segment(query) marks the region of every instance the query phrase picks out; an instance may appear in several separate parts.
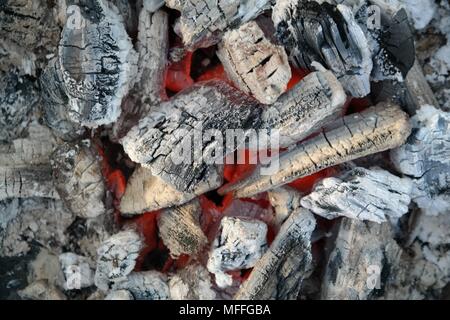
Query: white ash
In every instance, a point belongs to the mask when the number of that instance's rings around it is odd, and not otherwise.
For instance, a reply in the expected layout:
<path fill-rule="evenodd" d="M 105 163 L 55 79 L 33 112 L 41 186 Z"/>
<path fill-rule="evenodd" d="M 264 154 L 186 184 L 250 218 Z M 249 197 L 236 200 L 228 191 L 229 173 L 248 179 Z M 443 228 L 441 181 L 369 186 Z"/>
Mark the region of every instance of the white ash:
<path fill-rule="evenodd" d="M 32 283 L 37 281 L 44 280 L 49 284 L 57 287 L 61 289 L 64 287 L 65 277 L 58 258 L 58 255 L 51 252 L 47 249 L 41 248 L 39 252 L 35 258 L 29 263 L 28 268 L 28 272 L 27 279 L 28 283 Z"/>
<path fill-rule="evenodd" d="M 127 290 L 115 290 L 117 291 L 112 291 L 103 299 L 106 300 L 134 300 L 134 298 L 131 292 Z"/>
<path fill-rule="evenodd" d="M 113 290 L 124 289 L 130 291 L 135 300 L 166 300 L 170 299 L 170 293 L 169 288 L 167 283 L 167 279 L 165 275 L 159 272 L 155 271 L 146 271 L 144 272 L 133 272 L 127 276 L 126 281 L 118 283 L 113 286 Z"/>
<path fill-rule="evenodd" d="M 122 231 L 112 236 L 101 244 L 97 251 L 98 258 L 97 261 L 97 268 L 95 274 L 95 284 L 100 290 L 107 291 L 112 284 L 126 281 L 127 277 L 133 270 L 140 251 L 143 245 L 141 236 L 131 229 L 129 230 Z"/>
<path fill-rule="evenodd" d="M 450 140 L 448 139 L 450 127 L 450 113 L 439 110 L 432 106 L 426 105 L 417 111 L 417 114 L 410 120 L 413 127 L 413 132 L 406 144 L 396 149 L 391 151 L 391 160 L 399 171 L 404 174 L 415 178 L 416 189 L 413 198 L 420 208 L 430 215 L 435 215 L 447 212 L 450 208 Z"/>
<path fill-rule="evenodd" d="M 380 223 L 385 222 L 391 219 L 398 219 L 409 211 L 408 207 L 411 200 L 411 195 L 413 188 L 413 182 L 408 178 L 398 178 L 385 170 L 377 168 L 366 169 L 361 167 L 357 167 L 343 174 L 339 177 L 325 178 L 316 185 L 312 193 L 302 198 L 301 202 L 302 206 L 309 209 L 314 213 L 331 220 L 341 216 L 344 216 L 349 218 Z"/>
<path fill-rule="evenodd" d="M 53 154 L 52 159 L 53 176 L 56 188 L 61 198 L 72 212 L 78 216 L 88 218 L 93 218 L 105 213 L 105 206 L 103 202 L 106 194 L 106 189 L 101 168 L 100 157 L 94 146 L 92 146 L 89 140 L 85 140 L 79 143 L 66 143 L 59 146 Z"/>
<path fill-rule="evenodd" d="M 66 209 L 60 200 L 32 198 L 26 199 L 21 199 L 15 198 L 0 202 L 0 255 L 5 256 L 15 256 L 26 253 L 30 250 L 30 242 L 34 241 L 38 243 L 42 246 L 57 252 L 68 242 L 68 237 L 66 230 L 72 223 L 76 217 Z"/>
<path fill-rule="evenodd" d="M 273 104 L 283 92 L 286 91 L 287 85 L 291 77 L 291 70 L 289 64 L 287 55 L 283 47 L 273 44 L 266 37 L 263 31 L 256 21 L 252 21 L 242 25 L 238 28 L 227 32 L 219 44 L 219 48 L 217 54 L 223 64 L 228 75 L 241 90 L 252 95 L 259 101 L 264 104 Z"/>
<path fill-rule="evenodd" d="M 94 272 L 91 268 L 89 261 L 86 257 L 80 256 L 71 252 L 67 252 L 59 255 L 59 260 L 62 269 L 64 273 L 65 280 L 63 288 L 66 290 L 70 290 L 86 288 L 92 286 L 94 283 Z"/>
<path fill-rule="evenodd" d="M 302 198 L 302 194 L 298 191 L 288 186 L 284 186 L 268 191 L 268 197 L 270 202 L 274 209 L 275 213 L 273 224 L 278 228 L 280 228 L 284 222 L 288 219 L 291 214 L 300 210 L 301 206 L 300 202 Z"/>
<path fill-rule="evenodd" d="M 22 290 L 18 291 L 19 296 L 23 299 L 28 300 L 67 300 L 67 298 L 58 288 L 44 280 L 40 280 L 30 284 Z"/>
<path fill-rule="evenodd" d="M 210 252 L 207 267 L 208 270 L 215 275 L 216 284 L 222 288 L 227 287 L 232 285 L 232 279 L 231 275 L 226 274 L 226 271 L 230 271 L 250 268 L 254 266 L 267 249 L 266 237 L 267 233 L 267 226 L 264 222 L 253 219 L 247 219 L 235 217 L 224 217 L 221 222 L 221 227 Z"/>
<path fill-rule="evenodd" d="M 181 205 L 188 202 L 196 197 L 195 193 L 182 192 L 178 190 L 158 176 L 152 175 L 151 170 L 140 166 L 138 166 L 128 180 L 125 193 L 121 199 L 120 208 L 122 215 L 129 216 L 162 209 L 169 207 Z"/>
<path fill-rule="evenodd" d="M 169 282 L 170 295 L 172 300 L 213 300 L 216 298 L 216 294 L 212 287 L 211 277 L 206 268 L 198 264 L 192 264 L 180 270 L 175 274 L 170 277 Z"/>
<path fill-rule="evenodd" d="M 415 223 L 415 226 L 411 232 L 409 236 L 411 241 L 418 240 L 422 242 L 422 243 L 426 243 L 432 246 L 438 246 L 442 244 L 450 243 L 450 214 L 443 214 L 435 216 L 428 216 L 424 214 L 420 214 Z"/>

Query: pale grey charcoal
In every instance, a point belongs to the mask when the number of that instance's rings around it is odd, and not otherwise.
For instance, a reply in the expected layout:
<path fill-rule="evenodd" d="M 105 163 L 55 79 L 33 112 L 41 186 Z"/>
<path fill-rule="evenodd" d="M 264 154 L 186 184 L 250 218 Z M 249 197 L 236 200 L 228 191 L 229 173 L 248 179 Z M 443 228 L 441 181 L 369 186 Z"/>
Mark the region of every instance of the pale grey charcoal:
<path fill-rule="evenodd" d="M 169 282 L 170 296 L 172 300 L 213 300 L 216 298 L 216 294 L 212 287 L 211 277 L 206 268 L 199 264 L 191 264 L 187 267 L 177 271 L 174 275 L 170 276 Z"/>
<path fill-rule="evenodd" d="M 287 186 L 283 186 L 269 191 L 268 196 L 270 203 L 273 206 L 275 214 L 274 218 L 273 223 L 277 228 L 280 228 L 290 215 L 296 212 L 301 209 L 301 202 L 302 194 L 298 191 L 291 187 Z"/>
<path fill-rule="evenodd" d="M 122 282 L 118 283 L 114 285 L 113 290 L 122 290 L 124 289 L 130 291 L 135 300 L 166 300 L 170 299 L 170 293 L 169 288 L 167 283 L 167 279 L 165 275 L 157 271 L 147 271 L 143 272 L 133 272 L 127 276 L 126 280 Z"/>
<path fill-rule="evenodd" d="M 63 287 L 66 290 L 77 290 L 89 287 L 94 285 L 94 272 L 89 263 L 89 259 L 83 256 L 78 255 L 72 252 L 67 252 L 59 255 L 59 260 L 65 279 Z"/>
<path fill-rule="evenodd" d="M 112 291 L 103 299 L 106 300 L 134 300 L 134 298 L 131 292 L 127 290 L 123 290 L 123 289 L 121 290 Z"/>
<path fill-rule="evenodd" d="M 67 298 L 58 288 L 44 280 L 40 280 L 30 284 L 22 290 L 18 291 L 19 296 L 23 299 L 28 300 L 67 300 Z"/>

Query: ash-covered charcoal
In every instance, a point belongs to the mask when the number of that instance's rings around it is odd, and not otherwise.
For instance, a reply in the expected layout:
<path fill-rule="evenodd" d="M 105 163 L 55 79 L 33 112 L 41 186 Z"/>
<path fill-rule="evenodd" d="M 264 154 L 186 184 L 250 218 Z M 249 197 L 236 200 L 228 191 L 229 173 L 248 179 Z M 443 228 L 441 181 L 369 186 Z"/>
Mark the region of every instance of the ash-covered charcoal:
<path fill-rule="evenodd" d="M 61 252 L 61 248 L 67 244 L 69 240 L 66 230 L 73 222 L 75 218 L 70 211 L 66 209 L 60 200 L 56 200 L 45 198 L 34 198 L 24 199 L 14 198 L 9 200 L 0 201 L 0 256 L 5 256 L 9 257 L 21 255 L 27 253 L 31 248 L 30 243 L 36 243 L 54 252 Z"/>
<path fill-rule="evenodd" d="M 302 196 L 300 192 L 288 186 L 283 186 L 269 191 L 268 196 L 270 203 L 274 209 L 275 215 L 274 214 L 273 224 L 278 228 L 280 228 L 284 222 L 288 219 L 290 215 L 296 212 L 301 209 L 300 203 Z"/>
<path fill-rule="evenodd" d="M 241 286 L 234 298 L 242 300 L 250 300 L 279 299 L 284 300 L 297 298 L 303 279 L 308 276 L 311 270 L 312 257 L 311 250 L 311 236 L 316 224 L 313 216 L 307 209 L 300 209 L 294 211 L 283 224 L 277 235 L 268 250 L 256 264 L 253 269 L 249 277 Z"/>
<path fill-rule="evenodd" d="M 257 102 L 223 82 L 217 81 L 212 81 L 194 86 L 182 92 L 167 102 L 161 103 L 136 125 L 121 141 L 126 152 L 131 159 L 151 169 L 153 175 L 159 176 L 165 181 L 172 184 L 178 191 L 199 194 L 204 193 L 219 187 L 222 182 L 222 167 L 211 164 L 235 150 L 239 145 L 224 150 L 222 143 L 226 136 L 226 129 L 236 129 L 245 130 L 260 127 L 260 108 Z M 203 139 L 198 139 L 201 134 Z"/>
<path fill-rule="evenodd" d="M 22 290 L 18 291 L 19 296 L 23 299 L 26 300 L 67 300 L 67 297 L 62 293 L 60 289 L 53 285 L 48 283 L 48 281 L 44 280 L 39 280 L 30 284 Z"/>
<path fill-rule="evenodd" d="M 250 94 L 263 104 L 271 104 L 275 102 L 281 94 L 285 92 L 289 81 L 291 78 L 291 71 L 286 53 L 283 47 L 273 44 L 265 35 L 263 31 L 256 21 L 252 21 L 242 25 L 237 29 L 229 31 L 225 34 L 222 40 L 219 44 L 219 48 L 217 54 L 223 65 L 227 74 L 240 89 L 246 93 Z"/>
<path fill-rule="evenodd" d="M 196 199 L 184 205 L 166 209 L 162 211 L 158 219 L 159 234 L 162 240 L 169 250 L 172 257 L 177 257 L 182 254 L 195 255 L 207 244 L 207 239 L 200 226 L 200 216 L 201 210 L 199 201 Z"/>
<path fill-rule="evenodd" d="M 160 102 L 164 95 L 164 87 L 165 73 L 167 66 L 167 59 L 169 43 L 169 18 L 167 13 L 161 10 L 154 13 L 148 10 L 144 4 L 139 16 L 138 40 L 136 45 L 138 53 L 137 72 L 134 85 L 122 102 L 122 112 L 120 116 L 114 124 L 110 135 L 112 139 L 117 140 L 123 137 L 140 119 L 143 115 L 149 112 L 152 107 Z"/>
<path fill-rule="evenodd" d="M 56 188 L 61 198 L 72 212 L 79 217 L 92 218 L 105 213 L 105 206 L 103 202 L 105 197 L 106 190 L 104 180 L 102 175 L 100 159 L 96 149 L 89 140 L 84 140 L 78 143 L 65 143 L 58 147 L 53 154 L 52 159 L 53 176 Z"/>
<path fill-rule="evenodd" d="M 131 229 L 129 230 L 122 231 L 112 236 L 101 244 L 97 251 L 97 267 L 94 278 L 95 284 L 101 291 L 106 291 L 110 288 L 112 284 L 126 281 L 127 277 L 133 270 L 136 264 L 136 260 L 143 245 L 141 236 Z"/>
<path fill-rule="evenodd" d="M 16 73 L 12 71 L 6 72 L 0 71 L 0 141 L 8 142 L 16 138 L 20 137 L 26 127 L 28 126 L 31 119 L 30 115 L 31 111 L 39 99 L 39 96 L 36 85 L 29 77 L 21 77 Z"/>
<path fill-rule="evenodd" d="M 393 175 L 385 170 L 377 168 L 366 169 L 361 167 L 357 167 L 337 177 L 326 178 L 317 184 L 312 193 L 302 198 L 301 203 L 303 207 L 307 208 L 316 214 L 331 220 L 341 216 L 366 221 L 370 221 L 379 223 L 386 222 L 388 219 L 394 221 L 408 212 L 408 206 L 411 200 L 411 194 L 413 190 L 413 182 L 408 178 L 400 178 Z"/>
<path fill-rule="evenodd" d="M 139 166 L 133 173 L 127 183 L 127 187 L 125 193 L 121 199 L 120 208 L 122 216 L 130 216 L 175 206 L 181 205 L 188 202 L 196 197 L 196 195 L 192 193 L 182 192 L 177 190 L 170 184 L 166 182 L 159 177 L 151 174 L 151 170 L 140 166 Z"/>
<path fill-rule="evenodd" d="M 277 102 L 265 108 L 262 114 L 262 127 L 271 130 L 279 130 L 279 143 L 280 147 L 287 147 L 298 142 L 324 127 L 325 125 L 341 116 L 344 112 L 346 97 L 345 93 L 341 85 L 332 72 L 328 71 L 318 71 L 308 75 L 293 88 L 279 98 Z"/>
<path fill-rule="evenodd" d="M 114 5 L 104 0 L 82 1 L 77 5 L 70 5 L 67 12 L 71 14 L 67 19 L 61 35 L 58 52 L 58 62 L 62 77 L 61 89 L 67 96 L 68 102 L 66 111 L 72 121 L 93 128 L 116 121 L 121 111 L 120 107 L 122 99 L 128 91 L 136 71 L 137 55 L 134 50 L 130 39 L 126 33 L 122 18 Z"/>
<path fill-rule="evenodd" d="M 234 217 L 224 217 L 221 221 L 219 232 L 212 246 L 209 256 L 207 267 L 208 271 L 214 274 L 216 283 L 219 287 L 223 288 L 231 286 L 233 281 L 232 276 L 225 272 L 230 271 L 245 269 L 253 267 L 265 252 L 267 248 L 266 238 L 267 230 L 267 226 L 264 222 L 254 219 Z"/>
<path fill-rule="evenodd" d="M 127 290 L 115 290 L 117 291 L 112 291 L 106 296 L 104 300 L 134 300 L 134 298 L 131 292 Z"/>
<path fill-rule="evenodd" d="M 133 272 L 129 275 L 127 277 L 125 281 L 118 283 L 113 286 L 113 290 L 122 290 L 124 289 L 130 291 L 135 300 L 166 300 L 170 299 L 170 293 L 169 288 L 167 283 L 167 279 L 165 275 L 159 272 L 155 271 L 146 271 L 144 272 Z"/>
<path fill-rule="evenodd" d="M 402 252 L 401 249 L 393 239 L 393 233 L 389 223 L 384 223 L 380 224 L 371 222 L 364 222 L 354 219 L 344 218 L 339 221 L 335 231 L 337 232 L 336 239 L 331 239 L 333 248 L 329 256 L 322 283 L 321 299 L 334 300 L 338 299 L 347 300 L 366 300 L 372 297 L 377 289 L 382 289 L 385 285 L 391 266 L 396 265 Z"/>
<path fill-rule="evenodd" d="M 429 215 L 435 215 L 448 212 L 450 209 L 450 142 L 449 138 L 450 128 L 450 113 L 439 110 L 432 106 L 426 105 L 417 111 L 417 113 L 411 120 L 411 124 L 413 128 L 413 132 L 405 145 L 391 151 L 391 160 L 400 172 L 415 179 L 416 189 L 413 199 L 418 205 L 422 209 Z"/>
<path fill-rule="evenodd" d="M 273 9 L 272 18 L 277 31 L 277 37 L 287 50 L 291 61 L 296 67 L 310 69 L 313 62 L 319 62 L 332 70 L 348 92 L 355 97 L 364 97 L 370 93 L 370 75 L 373 67 L 372 58 L 368 41 L 363 31 L 356 21 L 350 8 L 344 5 L 333 5 L 326 2 L 321 3 L 314 1 L 290 0 L 278 0 Z"/>
<path fill-rule="evenodd" d="M 91 287 L 94 283 L 94 272 L 91 268 L 89 261 L 86 257 L 81 256 L 71 252 L 67 252 L 59 255 L 59 261 L 61 265 L 61 268 L 64 274 L 65 281 L 63 285 L 64 290 L 78 290 L 84 288 Z"/>
<path fill-rule="evenodd" d="M 175 26 L 175 30 L 181 37 L 185 46 L 192 49 L 198 47 L 208 47 L 218 42 L 222 33 L 228 29 L 251 20 L 256 17 L 263 11 L 269 8 L 270 0 L 170 0 L 166 0 L 166 6 L 173 9 L 180 11 L 181 15 Z"/>
<path fill-rule="evenodd" d="M 390 103 L 381 103 L 360 113 L 349 115 L 327 126 L 322 133 L 302 143 L 280 155 L 279 162 L 280 169 L 272 175 L 264 175 L 264 166 L 259 165 L 251 176 L 239 182 L 225 187 L 220 190 L 222 194 L 234 190 L 235 196 L 240 197 L 248 197 L 277 187 L 317 172 L 323 169 L 372 154 L 395 148 L 403 144 L 409 136 L 411 130 L 408 116 L 397 106 Z"/>
<path fill-rule="evenodd" d="M 174 300 L 213 300 L 216 298 L 216 294 L 214 290 L 212 290 L 212 284 L 211 277 L 206 268 L 199 264 L 192 264 L 180 270 L 175 274 L 170 277 L 169 281 L 170 297 Z"/>

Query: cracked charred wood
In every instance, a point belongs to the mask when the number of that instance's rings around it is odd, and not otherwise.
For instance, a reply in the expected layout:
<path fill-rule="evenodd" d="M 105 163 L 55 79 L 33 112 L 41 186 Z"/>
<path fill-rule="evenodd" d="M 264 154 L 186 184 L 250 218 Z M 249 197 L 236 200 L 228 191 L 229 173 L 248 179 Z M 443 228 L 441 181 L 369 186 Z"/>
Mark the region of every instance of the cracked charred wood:
<path fill-rule="evenodd" d="M 235 26 L 249 21 L 256 17 L 263 11 L 269 8 L 270 0 L 186 0 L 166 0 L 166 6 L 173 9 L 180 11 L 181 15 L 175 27 L 175 29 L 182 39 L 185 46 L 191 49 L 198 47 L 208 47 L 218 42 L 223 32 L 228 29 Z"/>
<path fill-rule="evenodd" d="M 273 220 L 273 224 L 278 228 L 280 228 L 290 215 L 297 211 L 301 209 L 300 203 L 302 196 L 300 192 L 288 186 L 284 186 L 268 191 L 268 196 L 270 203 L 274 209 L 275 215 Z"/>
<path fill-rule="evenodd" d="M 99 156 L 96 150 L 91 144 L 89 140 L 85 140 L 78 143 L 65 143 L 58 147 L 53 154 L 52 159 L 53 178 L 55 186 L 61 198 L 70 210 L 79 217 L 92 218 L 105 213 L 105 206 L 103 202 L 105 197 L 106 191 Z"/>
<path fill-rule="evenodd" d="M 254 266 L 267 249 L 266 237 L 267 233 L 267 226 L 264 222 L 254 219 L 238 217 L 224 217 L 221 221 L 219 232 L 213 243 L 209 256 L 207 264 L 208 271 L 214 274 L 216 284 L 221 288 L 230 287 L 233 281 L 232 276 L 226 273 L 228 271 L 247 269 Z"/>
<path fill-rule="evenodd" d="M 127 280 L 127 276 L 132 272 L 136 264 L 136 260 L 143 245 L 143 243 L 140 235 L 133 230 L 124 230 L 112 236 L 101 244 L 97 251 L 97 266 L 94 279 L 96 286 L 103 291 L 107 291 L 115 283 L 119 283 Z"/>
<path fill-rule="evenodd" d="M 138 56 L 136 82 L 122 102 L 122 113 L 113 126 L 112 133 L 112 138 L 115 140 L 122 138 L 140 119 L 144 114 L 148 113 L 153 106 L 161 101 L 164 94 L 164 83 L 169 43 L 168 34 L 169 27 L 168 14 L 161 10 L 152 13 L 145 5 L 139 16 L 138 37 L 137 46 Z"/>
<path fill-rule="evenodd" d="M 280 300 L 297 299 L 301 284 L 304 278 L 308 276 L 311 268 L 312 259 L 311 248 L 311 236 L 316 224 L 313 216 L 307 209 L 300 209 L 294 211 L 284 223 L 268 250 L 256 264 L 253 269 L 249 277 L 241 286 L 234 299 L 241 300 L 258 300 L 275 299 Z"/>
<path fill-rule="evenodd" d="M 386 286 L 387 279 L 391 267 L 397 263 L 400 257 L 402 250 L 393 239 L 393 234 L 389 223 L 380 224 L 371 222 L 364 222 L 357 220 L 347 218 L 343 218 L 337 225 L 337 235 L 334 241 L 334 246 L 329 256 L 324 275 L 322 285 L 321 298 L 328 300 L 342 299 L 343 300 L 366 300 L 374 297 L 376 289 L 381 289 Z"/>
<path fill-rule="evenodd" d="M 250 94 L 263 104 L 271 104 L 275 102 L 281 94 L 285 92 L 289 81 L 291 78 L 291 70 L 289 64 L 287 55 L 283 47 L 273 44 L 266 36 L 256 21 L 251 21 L 234 30 L 228 31 L 219 44 L 219 48 L 217 54 L 223 65 L 227 74 L 238 87 L 243 91 Z"/>
<path fill-rule="evenodd" d="M 206 268 L 199 264 L 192 264 L 180 270 L 175 274 L 171 276 L 169 281 L 170 297 L 174 300 L 213 300 L 216 298 L 216 294 L 212 287 L 211 277 Z"/>
<path fill-rule="evenodd" d="M 29 77 L 21 77 L 16 73 L 12 71 L 8 72 L 4 72 L 0 71 L 0 142 L 3 141 L 8 142 L 21 136 L 24 130 L 28 125 L 31 119 L 30 114 L 32 109 L 39 99 L 39 95 L 35 84 Z"/>
<path fill-rule="evenodd" d="M 122 99 L 128 91 L 136 70 L 137 56 L 134 50 L 130 39 L 125 30 L 122 18 L 113 4 L 102 0 L 87 1 L 82 0 L 79 5 L 72 5 L 67 8 L 70 15 L 67 19 L 62 32 L 58 52 L 58 60 L 54 68 L 60 68 L 60 74 L 62 81 L 56 85 L 43 83 L 52 87 L 59 85 L 60 89 L 57 98 L 65 97 L 67 101 L 66 111 L 71 121 L 89 127 L 95 128 L 101 125 L 109 124 L 117 120 L 121 111 L 120 107 Z M 54 81 L 59 77 L 52 76 Z"/>
<path fill-rule="evenodd" d="M 345 92 L 336 77 L 329 71 L 318 71 L 308 75 L 293 88 L 281 96 L 278 101 L 264 109 L 262 116 L 262 127 L 271 130 L 279 130 L 279 143 L 280 147 L 287 147 L 296 143 L 306 138 L 343 114 L 346 98 Z"/>
<path fill-rule="evenodd" d="M 130 291 L 135 300 L 166 300 L 170 299 L 170 293 L 169 288 L 167 283 L 167 279 L 165 275 L 159 272 L 155 271 L 148 271 L 144 272 L 133 272 L 127 277 L 125 281 L 115 284 L 113 288 L 115 290 L 122 290 L 124 289 Z"/>
<path fill-rule="evenodd" d="M 26 254 L 31 248 L 31 243 L 38 243 L 39 245 L 55 252 L 60 252 L 64 246 L 68 244 L 69 240 L 69 236 L 66 232 L 67 228 L 72 224 L 75 218 L 71 212 L 66 209 L 61 201 L 45 198 L 34 198 L 24 199 L 14 198 L 0 201 L 0 256 L 4 256 L 11 257 Z"/>
<path fill-rule="evenodd" d="M 385 222 L 389 219 L 395 221 L 409 211 L 408 207 L 411 200 L 411 195 L 413 188 L 413 182 L 408 178 L 400 178 L 393 175 L 387 171 L 377 168 L 366 169 L 360 167 L 356 167 L 350 171 L 346 172 L 339 177 L 326 178 L 317 184 L 312 193 L 302 198 L 301 202 L 302 206 L 323 217 L 331 220 L 341 216 L 364 221 L 370 221 L 380 223 Z"/>
<path fill-rule="evenodd" d="M 170 184 L 166 182 L 159 177 L 151 174 L 151 170 L 143 167 L 139 166 L 133 173 L 127 183 L 127 187 L 125 193 L 121 199 L 120 208 L 122 216 L 130 216 L 175 206 L 181 205 L 188 202 L 196 197 L 194 193 L 181 192 L 176 189 Z"/>
<path fill-rule="evenodd" d="M 323 132 L 283 153 L 279 158 L 279 170 L 271 175 L 264 175 L 264 167 L 259 165 L 251 176 L 237 183 L 223 187 L 219 192 L 223 194 L 234 190 L 236 197 L 248 197 L 277 187 L 291 182 L 299 178 L 311 175 L 323 169 L 372 154 L 398 147 L 405 142 L 411 131 L 408 116 L 397 106 L 390 103 L 381 103 L 360 113 L 348 115 L 326 127 Z"/>
<path fill-rule="evenodd" d="M 129 132 L 121 141 L 125 151 L 132 160 L 151 170 L 152 174 L 158 176 L 181 192 L 200 194 L 218 188 L 222 182 L 222 166 L 213 165 L 218 159 L 222 159 L 228 153 L 234 152 L 240 145 L 224 150 L 222 143 L 228 129 L 242 129 L 243 131 L 260 127 L 260 107 L 254 99 L 241 94 L 235 89 L 223 82 L 217 81 L 212 81 L 194 86 L 182 92 L 167 102 L 161 103 L 136 125 Z M 206 134 L 211 134 L 209 140 Z"/>
<path fill-rule="evenodd" d="M 272 18 L 277 31 L 276 35 L 280 43 L 284 45 L 289 55 L 291 61 L 296 67 L 310 69 L 313 62 L 319 62 L 334 72 L 347 91 L 354 97 L 364 97 L 370 93 L 370 75 L 372 71 L 373 64 L 368 41 L 363 31 L 356 21 L 350 8 L 344 5 L 333 5 L 326 2 L 321 3 L 314 1 L 291 0 L 287 1 L 278 0 L 273 9 Z"/>
<path fill-rule="evenodd" d="M 196 199 L 189 203 L 176 207 L 169 208 L 162 211 L 158 219 L 159 234 L 164 243 L 170 251 L 170 255 L 175 258 L 182 254 L 195 255 L 208 243 L 207 239 L 200 226 L 200 216 L 201 210 L 199 201 Z"/>
<path fill-rule="evenodd" d="M 416 189 L 413 198 L 420 208 L 430 215 L 435 215 L 448 212 L 450 208 L 450 141 L 449 137 L 450 131 L 450 113 L 437 109 L 432 106 L 426 105 L 418 109 L 416 114 L 411 120 L 411 124 L 413 128 L 412 134 L 405 145 L 391 151 L 391 160 L 399 171 L 404 174 L 413 178 L 416 185 Z"/>

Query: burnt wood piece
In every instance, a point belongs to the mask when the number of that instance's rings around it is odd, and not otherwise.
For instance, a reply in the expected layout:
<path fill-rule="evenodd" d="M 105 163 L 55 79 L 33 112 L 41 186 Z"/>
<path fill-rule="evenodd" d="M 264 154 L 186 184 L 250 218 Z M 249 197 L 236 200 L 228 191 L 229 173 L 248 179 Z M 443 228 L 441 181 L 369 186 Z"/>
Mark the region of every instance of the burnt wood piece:
<path fill-rule="evenodd" d="M 104 201 L 106 194 L 106 189 L 101 168 L 100 157 L 95 147 L 91 145 L 90 140 L 85 140 L 78 143 L 65 143 L 58 147 L 53 154 L 52 159 L 53 179 L 57 190 L 61 198 L 70 210 L 77 216 L 87 218 L 92 218 L 105 213 L 105 208 Z"/>
<path fill-rule="evenodd" d="M 212 287 L 211 275 L 209 273 L 206 268 L 199 264 L 189 264 L 187 267 L 177 271 L 174 275 L 170 276 L 169 285 L 171 299 L 176 300 L 213 300 L 216 298 L 216 294 Z"/>
<path fill-rule="evenodd" d="M 200 216 L 201 210 L 199 201 L 196 199 L 181 206 L 169 208 L 162 211 L 158 219 L 158 224 L 159 234 L 164 243 L 170 251 L 170 255 L 175 258 L 183 254 L 186 254 L 192 256 L 197 254 L 204 248 L 208 241 L 200 226 Z"/>
<path fill-rule="evenodd" d="M 278 0 L 273 9 L 272 18 L 277 31 L 276 35 L 280 43 L 284 45 L 289 55 L 291 61 L 296 67 L 301 68 L 311 69 L 313 62 L 319 62 L 334 72 L 348 93 L 355 97 L 364 97 L 370 93 L 370 76 L 373 66 L 371 53 L 367 39 L 362 29 L 358 24 L 350 8 L 344 5 L 335 5 L 325 2 L 321 3 L 314 1 L 292 0 L 284 1 Z"/>
<path fill-rule="evenodd" d="M 113 286 L 113 290 L 128 290 L 132 295 L 135 300 L 168 300 L 170 297 L 170 293 L 169 288 L 167 282 L 167 277 L 163 274 L 157 271 L 153 271 L 137 272 L 133 272 L 127 276 L 127 277 L 124 281 L 117 283 Z"/>
<path fill-rule="evenodd" d="M 287 220 L 291 214 L 300 210 L 301 206 L 300 201 L 301 203 L 302 193 L 288 186 L 283 186 L 269 191 L 268 196 L 270 203 L 274 209 L 274 218 L 272 223 L 275 227 L 279 229 L 283 224 Z"/>
<path fill-rule="evenodd" d="M 175 29 L 182 39 L 185 46 L 191 49 L 198 47 L 208 47 L 218 42 L 223 32 L 230 28 L 234 27 L 251 20 L 258 16 L 262 11 L 269 8 L 270 0 L 166 0 L 166 6 L 179 11 L 181 15 L 175 27 Z"/>
<path fill-rule="evenodd" d="M 281 154 L 279 158 L 279 170 L 271 175 L 263 175 L 265 168 L 259 165 L 251 176 L 237 183 L 224 187 L 219 191 L 223 194 L 234 191 L 236 197 L 248 197 L 277 187 L 291 182 L 299 178 L 310 175 L 323 169 L 372 154 L 395 148 L 403 144 L 410 134 L 411 130 L 408 116 L 397 106 L 390 103 L 381 103 L 362 112 L 346 116 L 327 126 L 322 133 L 304 142 Z"/>
<path fill-rule="evenodd" d="M 304 278 L 310 274 L 312 260 L 311 247 L 311 235 L 315 227 L 315 220 L 312 214 L 306 209 L 301 209 L 293 212 L 283 224 L 279 232 L 270 246 L 268 250 L 256 264 L 253 269 L 249 277 L 241 286 L 234 299 L 241 300 L 259 300 L 274 299 L 278 300 L 297 299 L 301 284 Z"/>
<path fill-rule="evenodd" d="M 219 44 L 219 49 L 217 53 L 224 67 L 227 74 L 238 87 L 243 91 L 250 94 L 263 104 L 271 104 L 275 102 L 281 94 L 285 92 L 289 81 L 291 78 L 291 71 L 286 53 L 282 47 L 272 43 L 266 36 L 255 20 L 242 25 L 238 28 L 227 32 Z"/>

